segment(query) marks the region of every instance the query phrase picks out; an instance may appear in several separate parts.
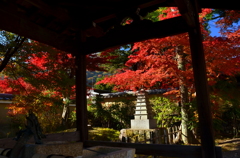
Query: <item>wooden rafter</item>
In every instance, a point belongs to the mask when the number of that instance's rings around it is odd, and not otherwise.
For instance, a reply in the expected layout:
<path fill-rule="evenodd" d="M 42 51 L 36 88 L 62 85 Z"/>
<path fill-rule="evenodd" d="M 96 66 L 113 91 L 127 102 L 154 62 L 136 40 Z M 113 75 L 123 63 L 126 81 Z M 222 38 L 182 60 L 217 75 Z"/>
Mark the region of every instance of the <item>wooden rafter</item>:
<path fill-rule="evenodd" d="M 70 20 L 70 18 L 68 14 L 67 10 L 61 9 L 63 8 L 50 6 L 49 5 L 40 0 L 23 0 L 25 1 L 40 9 L 41 10 L 46 14 L 48 14 L 58 18 L 62 20 Z"/>
<path fill-rule="evenodd" d="M 153 38 L 160 38 L 178 34 L 186 32 L 189 30 L 187 25 L 185 21 L 181 17 L 177 17 L 175 18 L 153 23 L 149 21 L 143 21 L 139 23 L 130 25 L 123 26 L 122 28 L 114 30 L 110 32 L 104 36 L 91 41 L 88 41 L 84 43 L 82 43 L 82 47 L 80 47 L 81 52 L 85 54 L 87 54 L 103 50 L 112 47 L 126 44 L 136 42 Z"/>
<path fill-rule="evenodd" d="M 235 0 L 227 0 L 229 1 L 223 0 L 191 0 L 193 1 L 197 1 L 199 5 L 199 7 L 204 8 L 222 9 L 229 10 L 240 10 L 239 2 Z M 160 4 L 159 7 L 177 7 L 177 3 L 176 5 L 175 0 L 167 0 L 167 1 Z"/>
<path fill-rule="evenodd" d="M 16 4 L 13 0 L 9 0 L 13 3 L 5 2 L 1 2 L 0 9 L 0 16 L 3 22 L 0 24 L 0 28 L 1 28 L 38 41 L 68 52 L 79 53 L 79 51 L 85 54 L 97 51 L 101 51 L 103 49 L 114 46 L 133 42 L 150 38 L 155 38 L 154 34 L 160 31 L 155 31 L 158 29 L 165 30 L 158 34 L 158 37 L 163 37 L 184 32 L 185 29 L 186 32 L 186 27 L 183 29 L 181 21 L 177 25 L 171 26 L 167 22 L 161 21 L 163 22 L 147 25 L 144 24 L 144 23 L 126 28 L 122 26 L 122 29 L 113 31 L 100 38 L 92 40 L 88 40 L 83 43 L 77 43 L 75 38 L 79 38 L 81 32 L 79 24 L 74 24 L 74 22 L 67 24 L 64 32 L 60 33 L 56 31 L 51 26 L 51 30 L 32 21 L 21 12 Z M 38 8 L 43 12 L 52 16 L 56 18 L 63 19 L 73 19 L 65 12 L 60 11 L 64 9 L 56 6 L 52 7 L 42 1 L 24 0 L 26 2 Z M 146 8 L 151 7 L 155 8 L 162 5 L 164 6 L 175 5 L 174 0 L 156 0 L 154 1 L 146 1 L 142 3 L 136 1 L 136 5 L 135 5 L 123 10 L 127 11 L 132 9 L 130 8 L 139 7 L 144 10 Z M 228 3 L 222 0 L 217 1 L 215 0 L 208 1 L 206 0 L 199 1 L 199 5 L 203 7 L 218 7 L 235 8 L 239 5 L 234 5 L 236 2 L 232 0 L 229 0 Z M 189 26 L 193 26 L 193 24 L 189 10 L 183 7 L 183 16 L 186 20 Z M 100 18 L 96 18 L 95 21 L 96 22 L 102 23 L 110 19 L 116 18 L 115 14 L 105 14 L 107 15 Z M 69 29 L 70 31 L 72 27 L 74 31 L 72 35 L 67 34 Z M 143 35 L 146 37 L 141 37 L 140 32 L 147 32 Z M 129 41 L 124 42 L 123 37 Z M 91 46 L 89 50 L 85 51 L 89 46 Z M 96 44 L 97 46 L 93 48 L 92 45 Z M 179 2 L 183 0 L 178 0 L 175 2 Z M 180 9 L 182 7 L 178 4 Z M 80 51 L 78 48 L 80 44 Z"/>
<path fill-rule="evenodd" d="M 154 23 L 144 21 L 137 24 L 130 25 L 124 26 L 117 30 L 113 30 L 104 36 L 93 40 L 88 40 L 82 43 L 76 41 L 64 35 L 55 32 L 40 26 L 30 21 L 19 13 L 14 5 L 0 5 L 0 16 L 4 23 L 0 23 L 0 28 L 7 30 L 32 39 L 52 46 L 58 49 L 76 54 L 79 53 L 87 54 L 96 52 L 111 47 L 148 39 L 153 38 L 159 38 L 186 32 L 188 31 L 188 27 L 184 21 L 181 17 L 174 18 Z M 8 11 L 11 10 L 11 12 Z"/>
<path fill-rule="evenodd" d="M 153 0 L 155 1 L 151 1 L 141 4 L 137 4 L 133 6 L 128 8 L 126 6 L 125 10 L 130 10 L 138 8 L 143 9 L 150 7 L 158 8 L 156 7 L 161 3 L 168 1 L 166 0 Z M 94 20 L 94 22 L 99 23 L 104 21 L 109 20 L 113 18 L 116 18 L 117 16 L 117 14 L 121 14 L 124 12 L 122 11 L 118 12 L 117 12 L 114 14 L 107 15 L 100 18 Z"/>
<path fill-rule="evenodd" d="M 219 9 L 234 10 L 240 10 L 239 1 L 235 0 L 198 0 L 199 4 L 200 7 L 203 8 L 212 8 Z"/>
<path fill-rule="evenodd" d="M 32 22 L 21 14 L 21 12 L 18 12 L 17 6 L 13 4 L 9 4 L 7 5 L 0 5 L 0 17 L 3 22 L 0 23 L 0 27 L 1 29 L 16 33 L 16 34 L 27 37 L 28 38 L 50 45 L 64 51 L 72 52 L 76 52 L 76 46 L 74 42 L 74 41 L 68 39 L 63 35 L 59 34 L 55 32 L 40 26 Z"/>

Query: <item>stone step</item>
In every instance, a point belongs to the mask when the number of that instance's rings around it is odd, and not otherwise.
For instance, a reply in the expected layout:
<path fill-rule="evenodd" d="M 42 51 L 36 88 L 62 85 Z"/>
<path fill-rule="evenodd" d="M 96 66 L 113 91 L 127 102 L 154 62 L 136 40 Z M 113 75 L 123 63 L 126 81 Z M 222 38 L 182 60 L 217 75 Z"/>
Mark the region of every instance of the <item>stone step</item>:
<path fill-rule="evenodd" d="M 135 109 L 135 111 L 147 111 L 147 109 Z"/>
<path fill-rule="evenodd" d="M 147 115 L 149 114 L 134 114 L 134 116 L 138 116 Z"/>
<path fill-rule="evenodd" d="M 147 105 L 136 105 L 136 107 L 147 107 Z"/>
<path fill-rule="evenodd" d="M 136 106 L 144 106 L 142 105 L 147 106 L 147 104 L 146 104 L 142 103 L 140 104 L 136 104 Z"/>
<path fill-rule="evenodd" d="M 137 98 L 140 99 L 146 98 L 146 97 L 142 95 L 140 97 L 138 94 Z"/>
<path fill-rule="evenodd" d="M 146 103 L 146 101 L 137 101 L 137 103 Z"/>

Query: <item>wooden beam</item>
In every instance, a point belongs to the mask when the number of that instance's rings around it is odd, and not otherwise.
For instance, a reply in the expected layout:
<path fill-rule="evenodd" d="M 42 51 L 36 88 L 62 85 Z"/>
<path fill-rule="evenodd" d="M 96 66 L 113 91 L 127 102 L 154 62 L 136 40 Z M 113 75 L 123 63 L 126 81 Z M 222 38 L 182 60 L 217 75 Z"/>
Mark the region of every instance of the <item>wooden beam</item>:
<path fill-rule="evenodd" d="M 70 20 L 70 18 L 67 12 L 67 10 L 65 10 L 65 9 L 54 6 L 50 6 L 42 1 L 43 0 L 24 0 L 27 2 L 40 9 L 40 11 L 41 9 L 43 13 L 51 15 L 58 18 L 58 19 L 66 21 L 66 20 Z"/>
<path fill-rule="evenodd" d="M 212 117 L 210 101 L 209 96 L 207 79 L 206 72 L 206 66 L 203 46 L 202 42 L 203 42 L 197 10 L 195 9 L 196 10 L 192 10 L 192 15 L 194 19 L 195 27 L 191 28 L 189 32 L 189 36 L 191 52 L 193 70 L 194 74 L 194 79 L 196 92 L 197 106 L 199 123 L 200 129 L 199 127 L 200 133 L 201 142 L 202 150 L 202 157 L 205 158 L 214 158 L 216 157 L 215 152 L 215 145 L 213 133 Z M 190 4 L 190 0 L 188 0 L 189 2 Z"/>
<path fill-rule="evenodd" d="M 19 12 L 18 11 L 18 7 L 11 3 L 7 4 L 0 5 L 0 19 L 5 22 L 0 23 L 0 28 L 17 34 L 52 46 L 58 49 L 75 54 L 87 54 L 92 53 L 116 46 L 131 43 L 138 41 L 145 40 L 151 38 L 159 38 L 177 34 L 187 32 L 188 28 L 184 20 L 180 17 L 170 19 L 154 23 L 148 22 L 144 22 L 133 25 L 125 26 L 119 29 L 112 30 L 104 36 L 93 40 L 89 40 L 83 43 L 70 39 L 67 37 L 45 28 L 32 22 Z"/>
<path fill-rule="evenodd" d="M 0 29 L 1 29 L 18 34 L 18 35 L 26 37 L 52 46 L 58 49 L 69 52 L 78 52 L 77 47 L 77 42 L 70 39 L 69 39 L 63 35 L 57 33 L 40 26 L 32 22 L 23 15 L 19 10 L 17 6 L 12 3 L 9 3 L 5 4 L 0 4 L 0 17 L 3 22 L 0 23 Z"/>
<path fill-rule="evenodd" d="M 93 40 L 90 40 L 84 43 L 80 46 L 81 53 L 87 54 L 96 52 L 116 46 L 127 44 L 144 40 L 155 38 L 160 38 L 164 37 L 178 34 L 183 33 L 188 31 L 188 27 L 186 23 L 183 19 L 182 17 L 176 17 L 174 18 L 165 20 L 153 23 L 154 22 L 147 21 L 143 21 L 136 24 L 126 25 L 119 29 L 117 29 L 113 30 L 104 36 Z"/>
<path fill-rule="evenodd" d="M 136 4 L 140 2 L 141 1 L 131 1 L 132 4 L 134 4 L 134 5 L 130 5 L 130 8 L 126 8 L 128 7 L 127 5 L 124 9 L 125 11 L 128 10 L 132 10 L 134 7 L 134 9 L 138 8 L 143 9 L 150 7 L 156 7 L 161 3 L 165 2 L 167 0 L 154 0 L 150 1 L 145 2 L 147 3 Z M 121 11 L 117 12 L 116 14 L 112 14 L 104 16 L 100 18 L 94 20 L 95 23 L 98 23 L 103 22 L 107 20 L 109 20 L 113 18 L 116 18 L 117 16 L 117 14 L 123 14 L 123 10 L 121 7 Z"/>
<path fill-rule="evenodd" d="M 86 75 L 86 56 L 84 55 L 77 55 L 76 58 L 75 62 L 76 66 L 76 114 L 77 122 L 76 120 L 77 127 L 77 131 L 81 132 L 80 133 L 80 141 L 84 142 L 82 141 L 88 140 L 88 136 L 87 117 L 87 103 L 86 96 L 87 98 Z"/>
<path fill-rule="evenodd" d="M 210 8 L 219 9 L 234 10 L 240 10 L 240 7 L 238 1 L 234 0 L 226 0 L 228 1 L 224 0 L 198 0 L 198 2 L 201 8 Z"/>
<path fill-rule="evenodd" d="M 201 146 L 195 146 L 179 145 L 175 145 L 155 144 L 149 144 L 129 143 L 115 142 L 95 141 L 85 141 L 84 144 L 85 147 L 100 146 L 120 147 L 125 148 L 135 148 L 136 150 L 136 154 L 150 155 L 163 156 L 169 157 L 188 158 L 202 158 Z M 215 147 L 216 151 L 217 158 L 222 158 L 222 154 L 221 147 Z"/>
<path fill-rule="evenodd" d="M 41 0 L 23 0 L 25 1 L 36 7 L 41 11 L 39 12 L 46 14 L 46 15 L 50 15 L 57 19 L 59 19 L 59 21 L 62 21 L 66 23 L 69 28 L 72 28 L 78 30 L 80 27 L 85 28 L 88 26 L 89 26 L 90 28 L 92 23 L 90 19 L 87 23 L 86 20 L 83 24 L 81 18 L 79 18 L 83 15 L 77 14 L 69 14 L 69 10 L 61 8 L 62 7 L 57 7 L 57 5 L 53 5 L 51 6 L 46 3 L 45 3 Z M 85 17 L 84 15 L 83 17 Z"/>
<path fill-rule="evenodd" d="M 197 1 L 198 1 L 200 7 L 203 8 L 210 8 L 217 9 L 234 10 L 240 10 L 240 6 L 238 5 L 238 1 L 234 0 L 227 0 L 229 1 L 224 0 L 195 0 Z M 157 6 L 159 7 L 177 7 L 177 5 L 174 1 L 176 0 L 169 0 L 167 1 L 162 3 Z M 192 0 L 194 1 L 196 1 L 194 0 Z"/>
<path fill-rule="evenodd" d="M 190 27 L 196 27 L 196 24 L 194 18 L 194 13 L 195 9 L 192 4 L 191 1 L 187 0 L 175 0 L 175 2 L 177 5 L 180 13 L 184 19 Z"/>

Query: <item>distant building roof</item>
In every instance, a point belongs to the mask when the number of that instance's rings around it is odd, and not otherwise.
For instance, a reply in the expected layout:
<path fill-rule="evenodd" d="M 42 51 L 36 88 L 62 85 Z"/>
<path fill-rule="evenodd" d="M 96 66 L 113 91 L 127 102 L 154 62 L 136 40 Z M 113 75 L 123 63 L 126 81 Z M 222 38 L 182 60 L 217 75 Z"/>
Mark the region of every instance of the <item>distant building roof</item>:
<path fill-rule="evenodd" d="M 170 90 L 167 89 L 156 89 L 152 90 L 145 90 L 149 93 L 147 94 L 161 94 L 166 92 Z"/>
<path fill-rule="evenodd" d="M 120 97 L 128 95 L 134 95 L 132 96 L 136 95 L 137 92 L 135 91 L 126 91 L 122 92 L 108 93 L 98 93 L 97 90 L 94 90 L 89 93 L 91 93 L 90 95 L 94 96 L 99 95 L 103 97 L 103 98 L 107 98 Z M 148 94 L 152 95 L 153 94 L 162 94 L 168 91 L 168 89 L 155 89 L 153 90 L 145 90 L 149 93 Z"/>
<path fill-rule="evenodd" d="M 13 94 L 6 94 L 0 93 L 0 100 L 11 100 L 15 97 L 14 96 Z"/>

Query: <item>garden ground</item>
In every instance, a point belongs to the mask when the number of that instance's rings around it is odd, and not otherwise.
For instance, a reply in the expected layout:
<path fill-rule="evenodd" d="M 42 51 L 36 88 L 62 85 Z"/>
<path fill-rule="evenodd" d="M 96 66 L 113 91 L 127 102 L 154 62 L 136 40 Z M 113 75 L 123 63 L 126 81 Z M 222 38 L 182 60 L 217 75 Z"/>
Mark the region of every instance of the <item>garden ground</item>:
<path fill-rule="evenodd" d="M 223 158 L 240 158 L 240 138 L 232 138 L 234 139 L 229 138 L 227 139 L 216 139 L 216 145 L 222 147 Z M 88 132 L 90 132 L 89 134 L 90 140 L 95 140 L 110 141 L 110 140 L 114 141 L 118 141 L 118 135 L 120 134 L 119 131 L 111 129 L 105 128 L 93 128 L 93 129 Z M 71 130 L 75 131 L 75 129 L 73 129 Z"/>
<path fill-rule="evenodd" d="M 216 145 L 222 147 L 223 158 L 240 158 L 240 138 L 232 138 L 234 139 L 228 138 L 230 139 L 216 139 Z M 117 141 L 119 133 L 118 131 L 112 129 L 104 128 L 92 128 L 94 129 L 90 130 L 90 134 L 89 132 L 90 138 L 92 140 L 108 140 Z"/>
<path fill-rule="evenodd" d="M 231 139 L 222 139 L 216 140 L 217 144 L 217 146 L 218 146 L 222 147 L 223 157 L 224 158 L 239 158 L 240 156 L 240 138 L 235 138 Z"/>

